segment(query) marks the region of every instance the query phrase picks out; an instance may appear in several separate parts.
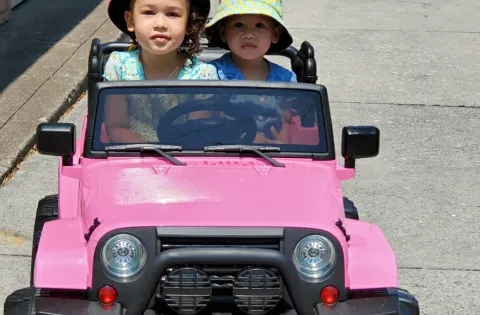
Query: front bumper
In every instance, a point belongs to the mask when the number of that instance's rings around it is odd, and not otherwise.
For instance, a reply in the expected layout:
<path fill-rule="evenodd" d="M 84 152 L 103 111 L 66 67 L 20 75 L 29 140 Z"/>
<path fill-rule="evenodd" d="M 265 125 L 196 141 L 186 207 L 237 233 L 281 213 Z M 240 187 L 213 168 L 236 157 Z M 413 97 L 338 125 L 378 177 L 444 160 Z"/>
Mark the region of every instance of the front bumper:
<path fill-rule="evenodd" d="M 126 310 L 119 304 L 115 304 L 107 308 L 94 301 L 69 299 L 42 297 L 35 297 L 34 299 L 10 304 L 4 311 L 4 315 L 104 315 L 120 315 L 124 314 Z M 330 308 L 317 303 L 315 310 L 317 315 L 419 315 L 418 304 L 410 302 L 406 303 L 396 296 L 388 296 L 386 297 L 380 297 L 356 299 L 338 303 L 333 307 Z M 287 312 L 274 315 L 301 315 L 297 312 L 293 310 Z M 141 315 L 159 315 L 151 310 L 145 310 Z M 309 314 L 314 314 L 313 308 Z"/>
<path fill-rule="evenodd" d="M 169 267 L 177 265 L 196 264 L 251 264 L 266 265 L 276 268 L 280 273 L 291 298 L 294 310 L 281 314 L 289 315 L 392 315 L 415 315 L 419 314 L 418 304 L 414 297 L 404 291 L 397 290 L 391 295 L 353 299 L 338 303 L 332 307 L 328 307 L 320 303 L 313 305 L 304 291 L 298 284 L 301 280 L 296 272 L 292 272 L 291 263 L 283 253 L 274 250 L 253 248 L 181 248 L 161 252 L 148 267 L 143 274 L 139 286 L 131 298 L 128 309 L 124 309 L 119 303 L 105 308 L 97 302 L 83 299 L 70 299 L 36 296 L 35 288 L 26 289 L 23 298 L 13 294 L 8 297 L 5 303 L 5 315 L 100 315 L 153 315 L 157 313 L 147 309 L 149 303 L 157 287 L 162 276 Z M 270 312 L 268 314 L 281 315 L 277 313 Z"/>

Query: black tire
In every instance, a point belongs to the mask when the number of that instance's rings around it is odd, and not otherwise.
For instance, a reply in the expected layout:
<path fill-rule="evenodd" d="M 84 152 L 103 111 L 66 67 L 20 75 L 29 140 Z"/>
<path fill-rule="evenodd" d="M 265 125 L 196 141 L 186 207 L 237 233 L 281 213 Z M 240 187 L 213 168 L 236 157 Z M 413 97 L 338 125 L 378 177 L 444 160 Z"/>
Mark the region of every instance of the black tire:
<path fill-rule="evenodd" d="M 417 308 L 415 308 L 409 305 L 407 305 L 400 303 L 399 308 L 399 315 L 419 315 L 419 309 Z"/>
<path fill-rule="evenodd" d="M 46 222 L 52 221 L 58 219 L 58 194 L 46 196 L 38 202 L 34 226 L 32 243 L 31 266 L 30 281 L 30 285 L 33 286 L 35 258 L 36 258 L 37 251 L 43 227 Z"/>
<path fill-rule="evenodd" d="M 350 219 L 359 220 L 358 210 L 357 209 L 353 201 L 349 200 L 347 197 L 343 197 L 343 201 L 345 214 L 346 218 Z"/>
<path fill-rule="evenodd" d="M 420 315 L 419 303 L 417 299 L 414 297 L 410 295 L 408 291 L 405 291 L 401 290 L 403 291 L 398 291 L 399 303 L 399 315 Z"/>
<path fill-rule="evenodd" d="M 36 289 L 32 287 L 27 288 L 23 288 L 16 291 L 10 294 L 6 299 L 4 303 L 4 315 L 29 315 L 33 314 L 32 306 L 31 302 L 36 293 Z"/>

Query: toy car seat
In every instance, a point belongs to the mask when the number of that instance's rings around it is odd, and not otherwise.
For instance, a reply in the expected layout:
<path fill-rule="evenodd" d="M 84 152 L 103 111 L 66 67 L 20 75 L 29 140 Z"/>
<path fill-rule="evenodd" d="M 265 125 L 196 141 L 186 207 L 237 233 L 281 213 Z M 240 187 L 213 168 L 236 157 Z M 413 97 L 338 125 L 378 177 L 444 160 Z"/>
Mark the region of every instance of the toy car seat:
<path fill-rule="evenodd" d="M 314 53 L 314 47 L 308 42 L 304 40 L 299 51 L 295 47 L 291 46 L 276 55 L 284 56 L 290 59 L 291 67 L 292 71 L 296 74 L 298 82 L 315 84 L 317 81 L 317 68 Z M 109 54 L 114 51 L 127 51 L 131 44 L 126 42 L 110 42 L 102 44 L 98 38 L 92 41 L 89 58 L 88 77 L 89 82 L 98 82 L 103 81 L 103 72 Z M 228 51 L 207 44 L 200 47 L 200 52 L 198 56 L 199 60 L 206 62 L 212 61 Z M 89 90 L 91 86 L 89 83 Z"/>

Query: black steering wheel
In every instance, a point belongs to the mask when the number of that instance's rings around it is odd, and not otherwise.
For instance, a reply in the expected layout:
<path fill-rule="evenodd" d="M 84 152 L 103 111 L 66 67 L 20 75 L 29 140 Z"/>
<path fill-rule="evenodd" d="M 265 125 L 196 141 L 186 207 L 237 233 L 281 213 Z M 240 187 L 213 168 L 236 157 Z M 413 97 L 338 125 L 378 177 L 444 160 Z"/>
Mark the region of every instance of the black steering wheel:
<path fill-rule="evenodd" d="M 156 130 L 159 141 L 166 144 L 191 144 L 194 146 L 224 144 L 233 142 L 238 143 L 251 144 L 255 138 L 257 133 L 257 124 L 250 111 L 240 106 L 231 103 L 226 99 L 219 100 L 214 97 L 207 99 L 195 100 L 191 100 L 173 107 L 162 116 L 158 122 Z M 180 117 L 198 111 L 210 111 L 212 116 L 208 118 L 188 119 L 188 118 L 178 123 L 173 123 Z M 220 111 L 224 115 L 219 115 Z"/>

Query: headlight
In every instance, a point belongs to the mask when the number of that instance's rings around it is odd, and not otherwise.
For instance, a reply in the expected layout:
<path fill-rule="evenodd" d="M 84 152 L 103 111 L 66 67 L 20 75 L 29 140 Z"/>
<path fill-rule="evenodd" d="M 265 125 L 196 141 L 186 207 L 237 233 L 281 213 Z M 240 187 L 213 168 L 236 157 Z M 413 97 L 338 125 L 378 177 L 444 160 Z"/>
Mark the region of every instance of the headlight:
<path fill-rule="evenodd" d="M 329 274 L 334 268 L 336 261 L 336 253 L 332 242 L 326 237 L 318 235 L 309 235 L 301 240 L 296 246 L 293 253 L 293 262 L 298 272 L 305 277 L 312 279 L 317 279 L 322 278 Z"/>
<path fill-rule="evenodd" d="M 147 255 L 144 245 L 135 237 L 128 234 L 119 234 L 110 238 L 103 246 L 101 254 L 101 261 L 107 272 L 113 276 L 121 278 L 128 278 L 135 275 L 142 270 L 146 262 Z"/>

